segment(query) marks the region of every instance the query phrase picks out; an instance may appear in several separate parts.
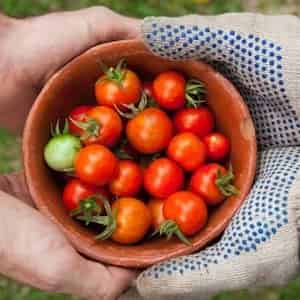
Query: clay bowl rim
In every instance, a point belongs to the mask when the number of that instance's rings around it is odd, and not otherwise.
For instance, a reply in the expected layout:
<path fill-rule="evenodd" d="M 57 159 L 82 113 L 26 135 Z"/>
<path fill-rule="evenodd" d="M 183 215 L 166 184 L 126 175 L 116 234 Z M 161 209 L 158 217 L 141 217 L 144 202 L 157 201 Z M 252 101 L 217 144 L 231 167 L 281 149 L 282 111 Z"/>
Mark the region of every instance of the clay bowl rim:
<path fill-rule="evenodd" d="M 82 245 L 81 241 L 76 234 L 66 228 L 57 217 L 53 215 L 45 204 L 43 200 L 39 198 L 34 188 L 29 183 L 32 179 L 30 175 L 31 171 L 30 162 L 28 158 L 27 144 L 31 141 L 31 125 L 33 122 L 35 109 L 43 102 L 44 97 L 53 83 L 59 75 L 68 69 L 69 65 L 77 61 L 83 56 L 90 55 L 98 49 L 103 47 L 110 47 L 113 45 L 131 44 L 132 48 L 137 46 L 138 50 L 149 52 L 149 50 L 141 40 L 127 40 L 103 44 L 91 48 L 73 59 L 54 74 L 47 82 L 41 91 L 32 107 L 25 124 L 22 148 L 26 182 L 31 195 L 37 208 L 47 217 L 59 226 L 69 240 L 79 252 L 98 261 L 106 263 L 125 267 L 142 268 L 152 265 L 164 260 L 179 256 L 190 254 L 203 247 L 216 238 L 224 231 L 234 215 L 246 199 L 252 185 L 255 176 L 257 153 L 257 148 L 255 130 L 254 124 L 247 106 L 239 93 L 232 83 L 208 65 L 200 61 L 190 60 L 184 62 L 189 63 L 204 65 L 208 72 L 212 72 L 218 75 L 218 80 L 222 81 L 230 91 L 230 92 L 238 103 L 239 109 L 243 112 L 247 119 L 249 128 L 252 134 L 251 136 L 249 166 L 245 180 L 247 186 L 239 196 L 239 200 L 231 207 L 231 211 L 227 214 L 225 219 L 219 222 L 218 226 L 215 226 L 208 236 L 204 239 L 193 241 L 192 246 L 188 247 L 183 245 L 167 255 L 154 257 L 145 257 L 133 259 L 124 258 L 119 258 L 115 261 L 111 256 L 99 253 L 93 249 L 89 249 L 88 245 L 86 246 Z"/>

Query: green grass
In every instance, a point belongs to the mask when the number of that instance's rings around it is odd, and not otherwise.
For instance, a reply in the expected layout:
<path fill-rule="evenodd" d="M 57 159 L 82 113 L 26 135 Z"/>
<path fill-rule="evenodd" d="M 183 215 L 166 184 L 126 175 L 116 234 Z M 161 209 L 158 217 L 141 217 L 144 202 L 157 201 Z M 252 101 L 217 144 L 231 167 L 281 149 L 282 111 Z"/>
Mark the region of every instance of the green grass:
<path fill-rule="evenodd" d="M 196 1 L 190 0 L 163 1 L 155 0 L 149 0 L 145 1 L 137 0 L 82 0 L 78 1 L 66 0 L 40 1 L 14 0 L 5 0 L 0 6 L 6 12 L 15 16 L 21 16 L 34 15 L 51 11 L 64 9 L 76 9 L 96 5 L 106 5 L 121 13 L 141 17 L 149 15 L 161 15 L 165 14 L 170 15 L 179 15 L 193 12 L 197 12 L 200 8 L 196 3 Z M 219 8 L 219 5 L 215 6 L 216 13 Z M 223 4 L 219 9 L 223 10 Z"/>
<path fill-rule="evenodd" d="M 76 9 L 96 5 L 106 5 L 119 12 L 125 14 L 141 17 L 152 15 L 181 15 L 191 13 L 197 13 L 214 14 L 228 12 L 234 12 L 249 9 L 254 10 L 258 9 L 262 11 L 273 12 L 278 12 L 282 11 L 300 14 L 300 9 L 299 0 L 239 0 L 212 0 L 208 1 L 198 0 L 125 0 L 1 0 L 0 9 L 12 16 L 26 16 L 42 14 L 50 11 Z M 198 4 L 208 2 L 208 4 Z"/>
<path fill-rule="evenodd" d="M 10 280 L 6 279 L 3 278 L 0 282 L 0 300 L 76 300 L 76 298 L 64 296 L 63 295 L 51 294 L 47 293 L 24 286 Z"/>
<path fill-rule="evenodd" d="M 9 15 L 19 17 L 43 14 L 51 11 L 76 9 L 96 5 L 106 5 L 119 12 L 125 14 L 140 17 L 152 15 L 156 16 L 163 15 L 168 15 L 172 16 L 181 15 L 192 13 L 209 14 L 216 14 L 226 12 L 233 12 L 247 10 L 258 10 L 264 12 L 271 12 L 276 13 L 283 12 L 292 13 L 300 15 L 300 5 L 299 0 L 211 0 L 205 5 L 198 4 L 206 1 L 200 0 L 0 0 L 0 9 Z M 233 293 L 224 293 L 214 298 L 214 300 L 253 300 L 257 299 L 270 300 L 300 300 L 300 279 L 283 288 L 263 289 L 255 291 L 241 291 Z M 3 278 L 0 281 L 0 300 L 70 300 L 74 298 L 46 293 L 24 286 Z M 20 169 L 20 141 L 16 138 L 0 128 L 0 173 L 5 173 Z"/>
<path fill-rule="evenodd" d="M 11 135 L 5 130 L 1 128 L 0 129 L 0 173 L 8 173 L 20 169 L 21 165 L 20 160 L 20 139 L 18 139 L 12 135 Z"/>

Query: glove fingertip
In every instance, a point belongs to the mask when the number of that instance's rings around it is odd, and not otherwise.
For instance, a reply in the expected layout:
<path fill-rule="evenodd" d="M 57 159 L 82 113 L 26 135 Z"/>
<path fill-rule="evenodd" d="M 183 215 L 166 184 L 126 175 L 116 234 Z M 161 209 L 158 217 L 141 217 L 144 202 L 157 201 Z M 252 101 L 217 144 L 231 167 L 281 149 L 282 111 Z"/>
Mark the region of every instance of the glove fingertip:
<path fill-rule="evenodd" d="M 146 45 L 149 49 L 152 52 L 156 55 L 167 58 L 173 60 L 181 59 L 183 58 L 177 48 L 179 46 L 179 42 L 175 47 L 175 42 L 174 37 L 172 33 L 172 29 L 173 27 L 171 18 L 159 17 L 148 17 L 143 20 L 142 26 L 142 33 L 144 41 Z"/>

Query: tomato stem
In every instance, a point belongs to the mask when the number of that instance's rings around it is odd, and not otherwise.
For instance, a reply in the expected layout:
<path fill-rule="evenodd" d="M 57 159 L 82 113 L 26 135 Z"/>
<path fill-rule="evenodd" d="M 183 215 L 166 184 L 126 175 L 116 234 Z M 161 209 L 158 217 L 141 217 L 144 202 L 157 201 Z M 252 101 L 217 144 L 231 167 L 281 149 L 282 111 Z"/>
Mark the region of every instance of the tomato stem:
<path fill-rule="evenodd" d="M 100 80 L 105 80 L 107 79 L 113 81 L 115 81 L 122 89 L 124 80 L 125 79 L 127 70 L 126 69 L 127 64 L 125 59 L 121 59 L 118 63 L 116 67 L 108 67 L 100 60 L 99 59 L 99 63 L 103 72 L 105 73 L 106 77 L 107 78 L 103 78 Z"/>
<path fill-rule="evenodd" d="M 125 118 L 128 119 L 132 119 L 141 112 L 147 107 L 149 103 L 149 99 L 146 93 L 142 93 L 141 99 L 140 100 L 137 106 L 133 104 L 129 104 L 129 105 L 124 104 L 120 105 L 120 107 L 116 105 L 114 105 L 114 107 L 119 114 L 120 115 Z M 126 112 L 124 112 L 123 113 L 122 108 L 126 110 Z"/>
<path fill-rule="evenodd" d="M 191 108 L 197 108 L 202 104 L 206 102 L 205 98 L 206 94 L 206 91 L 204 85 L 201 81 L 194 79 L 192 79 L 187 82 L 185 94 L 187 102 L 187 106 Z"/>
<path fill-rule="evenodd" d="M 234 195 L 236 195 L 240 192 L 239 191 L 232 183 L 235 177 L 233 172 L 232 165 L 230 164 L 228 172 L 224 175 L 221 174 L 220 170 L 218 170 L 216 182 L 216 184 L 223 195 L 227 197 Z"/>
<path fill-rule="evenodd" d="M 99 195 L 100 198 L 103 202 L 104 207 L 106 215 L 101 217 L 98 213 L 95 217 L 92 213 L 91 217 L 90 214 L 87 216 L 79 216 L 78 219 L 84 221 L 88 221 L 88 223 L 93 223 L 101 225 L 105 227 L 103 231 L 98 235 L 94 238 L 96 239 L 105 240 L 111 237 L 112 233 L 113 234 L 117 227 L 116 218 L 117 211 L 116 210 L 112 210 L 109 202 L 105 196 Z"/>
<path fill-rule="evenodd" d="M 81 140 L 85 141 L 86 140 L 92 137 L 99 137 L 101 128 L 101 124 L 98 123 L 96 119 L 92 118 L 87 119 L 89 120 L 83 121 L 77 121 L 70 117 L 71 122 L 79 128 L 83 130 L 84 132 L 85 133 L 81 136 Z"/>
<path fill-rule="evenodd" d="M 98 217 L 97 223 L 100 224 L 104 225 L 105 227 L 104 231 L 95 237 L 95 239 L 105 240 L 111 237 L 117 227 L 116 218 L 117 211 L 115 210 L 113 210 L 110 216 Z M 103 218 L 102 220 L 99 218 Z"/>
<path fill-rule="evenodd" d="M 67 119 L 66 118 L 63 124 L 64 124 L 63 130 L 61 132 L 61 127 L 60 120 L 58 119 L 55 124 L 55 127 L 53 127 L 53 123 L 50 124 L 50 132 L 52 137 L 55 137 L 61 135 L 68 134 L 69 132 L 69 123 Z"/>
<path fill-rule="evenodd" d="M 133 160 L 135 159 L 134 155 L 132 155 L 126 151 L 126 147 L 128 144 L 128 140 L 125 138 L 123 138 L 120 144 L 116 146 L 113 150 L 114 154 L 120 159 L 125 160 L 130 159 L 128 160 Z"/>
<path fill-rule="evenodd" d="M 191 243 L 185 236 L 182 232 L 177 224 L 172 220 L 165 220 L 160 226 L 152 235 L 153 236 L 154 236 L 158 234 L 161 236 L 165 234 L 168 241 L 174 234 L 179 238 L 180 242 L 181 241 L 185 244 L 189 246 L 191 245 Z"/>
<path fill-rule="evenodd" d="M 101 214 L 102 210 L 101 206 L 98 205 L 97 200 L 98 199 L 102 197 L 102 195 L 96 194 L 94 195 L 89 197 L 79 202 L 79 207 L 71 211 L 70 216 L 73 217 L 77 217 L 78 220 L 85 221 L 85 225 L 87 226 L 91 223 L 93 218 L 96 213 L 96 217 L 97 216 Z"/>

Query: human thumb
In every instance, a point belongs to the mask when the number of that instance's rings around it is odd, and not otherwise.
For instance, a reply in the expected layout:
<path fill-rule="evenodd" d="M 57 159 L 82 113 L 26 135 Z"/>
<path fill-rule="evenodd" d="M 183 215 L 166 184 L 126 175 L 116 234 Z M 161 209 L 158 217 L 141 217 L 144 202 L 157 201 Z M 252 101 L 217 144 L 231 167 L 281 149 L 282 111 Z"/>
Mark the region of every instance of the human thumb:
<path fill-rule="evenodd" d="M 14 53 L 14 58 L 15 64 L 22 68 L 24 74 L 32 80 L 33 85 L 39 88 L 46 82 L 53 73 L 63 65 L 87 49 L 100 43 L 123 39 L 131 39 L 139 36 L 140 28 L 140 20 L 122 16 L 105 7 L 98 6 L 77 11 L 54 13 L 19 21 L 14 28 L 10 37 L 12 45 L 19 45 L 16 47 L 10 47 Z"/>

